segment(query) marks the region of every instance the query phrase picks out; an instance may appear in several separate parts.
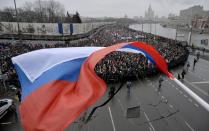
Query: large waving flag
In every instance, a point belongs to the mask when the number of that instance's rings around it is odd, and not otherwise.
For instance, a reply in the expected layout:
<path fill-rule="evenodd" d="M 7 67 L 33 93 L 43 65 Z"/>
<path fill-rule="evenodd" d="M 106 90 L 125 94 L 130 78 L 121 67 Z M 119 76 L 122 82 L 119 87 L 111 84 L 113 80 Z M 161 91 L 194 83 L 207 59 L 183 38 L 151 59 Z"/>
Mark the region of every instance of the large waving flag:
<path fill-rule="evenodd" d="M 95 65 L 110 52 L 119 50 L 142 53 L 164 73 L 170 78 L 174 77 L 168 71 L 167 64 L 161 55 L 151 46 L 142 42 L 133 42 L 129 43 L 123 43 L 104 48 L 105 47 L 84 47 L 64 48 L 44 49 L 31 52 L 12 58 L 12 60 L 16 68 L 22 88 L 22 100 L 20 108 L 21 119 L 24 129 L 28 131 L 41 130 L 55 131 L 59 130 L 63 130 L 70 124 L 79 117 L 79 115 L 103 96 L 106 90 L 106 84 L 101 78 L 97 76 L 94 70 Z"/>

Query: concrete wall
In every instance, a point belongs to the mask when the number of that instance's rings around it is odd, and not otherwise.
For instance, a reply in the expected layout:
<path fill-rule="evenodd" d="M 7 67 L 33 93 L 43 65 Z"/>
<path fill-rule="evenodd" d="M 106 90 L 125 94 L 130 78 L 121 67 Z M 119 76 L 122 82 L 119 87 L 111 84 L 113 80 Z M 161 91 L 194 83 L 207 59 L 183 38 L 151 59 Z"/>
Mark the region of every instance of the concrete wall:
<path fill-rule="evenodd" d="M 46 34 L 47 35 L 58 35 L 58 24 L 56 23 L 28 23 L 23 22 L 19 23 L 21 31 L 21 33 L 26 34 L 42 35 Z M 113 22 L 101 22 L 97 23 L 89 23 L 73 24 L 73 30 L 74 30 L 73 34 L 80 34 L 85 33 L 93 29 L 106 24 L 110 24 Z M 0 22 L 1 30 L 0 32 L 3 34 L 16 34 L 18 33 L 18 29 L 17 22 Z M 63 30 L 64 34 L 70 34 L 70 24 L 68 23 L 63 23 Z M 30 27 L 34 29 L 34 32 L 31 32 L 29 28 L 31 28 Z"/>

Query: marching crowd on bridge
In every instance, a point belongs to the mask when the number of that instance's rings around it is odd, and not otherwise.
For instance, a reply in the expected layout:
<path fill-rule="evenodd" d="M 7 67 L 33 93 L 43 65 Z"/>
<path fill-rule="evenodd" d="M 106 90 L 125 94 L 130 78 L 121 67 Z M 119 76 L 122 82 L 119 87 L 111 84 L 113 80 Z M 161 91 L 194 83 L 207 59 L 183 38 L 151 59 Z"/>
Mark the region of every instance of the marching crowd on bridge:
<path fill-rule="evenodd" d="M 170 67 L 172 67 L 185 62 L 188 55 L 187 49 L 179 44 L 174 44 L 174 41 L 170 40 L 166 42 L 159 38 L 157 39 L 149 37 L 149 35 L 144 35 L 140 32 L 134 31 L 126 27 L 117 25 L 109 25 L 103 27 L 92 34 L 88 37 L 64 43 L 63 42 L 47 41 L 49 42 L 43 41 L 28 41 L 20 43 L 13 43 L 10 41 L 0 41 L 0 68 L 1 66 L 0 73 L 1 77 L 0 81 L 5 80 L 6 85 L 14 85 L 19 87 L 18 79 L 12 63 L 11 58 L 18 55 L 35 50 L 45 48 L 71 47 L 80 46 L 108 46 L 122 42 L 133 41 L 145 41 L 146 43 L 149 38 L 148 43 L 154 46 L 160 53 L 165 59 Z M 146 57 L 141 54 L 137 54 L 117 51 L 116 51 L 109 54 L 98 63 L 95 68 L 95 72 L 101 77 L 108 82 L 112 80 L 118 82 L 121 80 L 128 78 L 134 79 L 135 78 L 142 78 L 149 74 L 156 73 L 157 71 L 154 65 L 147 60 Z"/>

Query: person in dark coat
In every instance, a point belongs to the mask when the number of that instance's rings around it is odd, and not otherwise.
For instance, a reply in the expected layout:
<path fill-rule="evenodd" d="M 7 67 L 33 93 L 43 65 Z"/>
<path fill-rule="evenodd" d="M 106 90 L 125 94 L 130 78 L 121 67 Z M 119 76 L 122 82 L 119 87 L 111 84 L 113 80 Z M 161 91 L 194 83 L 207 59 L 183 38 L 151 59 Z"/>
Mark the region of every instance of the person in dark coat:
<path fill-rule="evenodd" d="M 18 97 L 19 102 L 21 102 L 21 92 L 19 88 L 16 94 Z"/>
<path fill-rule="evenodd" d="M 114 95 L 115 91 L 115 87 L 113 86 L 111 86 L 109 92 L 109 97 L 112 97 Z"/>
<path fill-rule="evenodd" d="M 164 81 L 162 77 L 160 76 L 159 80 L 159 84 L 158 91 L 162 90 L 161 89 L 162 83 Z"/>
<path fill-rule="evenodd" d="M 188 61 L 186 67 L 186 72 L 188 72 L 190 65 L 190 63 Z"/>
<path fill-rule="evenodd" d="M 185 69 L 184 68 L 181 74 L 182 76 L 182 80 L 183 80 L 186 73 Z"/>
<path fill-rule="evenodd" d="M 202 52 L 203 50 L 203 54 L 204 56 L 205 49 L 204 47 L 203 49 Z"/>
<path fill-rule="evenodd" d="M 178 76 L 177 77 L 179 81 L 181 78 L 180 74 L 178 72 Z"/>
<path fill-rule="evenodd" d="M 200 52 L 198 52 L 196 58 L 197 56 L 197 61 L 199 61 L 200 56 Z"/>
<path fill-rule="evenodd" d="M 194 70 L 195 66 L 197 62 L 197 60 L 198 59 L 194 58 L 193 66 L 193 70 Z"/>

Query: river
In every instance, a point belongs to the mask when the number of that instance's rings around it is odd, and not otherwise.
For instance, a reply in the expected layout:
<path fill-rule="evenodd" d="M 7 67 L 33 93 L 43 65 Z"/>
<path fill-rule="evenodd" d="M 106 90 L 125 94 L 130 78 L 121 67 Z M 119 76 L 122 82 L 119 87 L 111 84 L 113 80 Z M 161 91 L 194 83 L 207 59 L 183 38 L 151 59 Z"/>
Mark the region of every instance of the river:
<path fill-rule="evenodd" d="M 143 31 L 148 33 L 152 32 L 150 33 L 154 34 L 168 38 L 175 39 L 176 35 L 176 29 L 169 28 L 163 27 L 159 24 L 143 24 Z M 208 39 L 209 41 L 209 34 L 201 34 L 193 32 L 192 34 L 191 43 L 193 43 L 195 46 L 204 47 L 208 49 L 209 49 L 209 46 L 208 46 L 201 44 L 201 40 L 204 39 Z M 178 38 L 177 36 L 177 38 L 178 40 L 187 41 L 189 40 L 189 32 L 187 31 L 182 31 L 178 30 L 177 33 Z M 137 30 L 142 31 L 142 24 L 132 24 L 134 25 L 130 25 L 130 28 Z"/>

